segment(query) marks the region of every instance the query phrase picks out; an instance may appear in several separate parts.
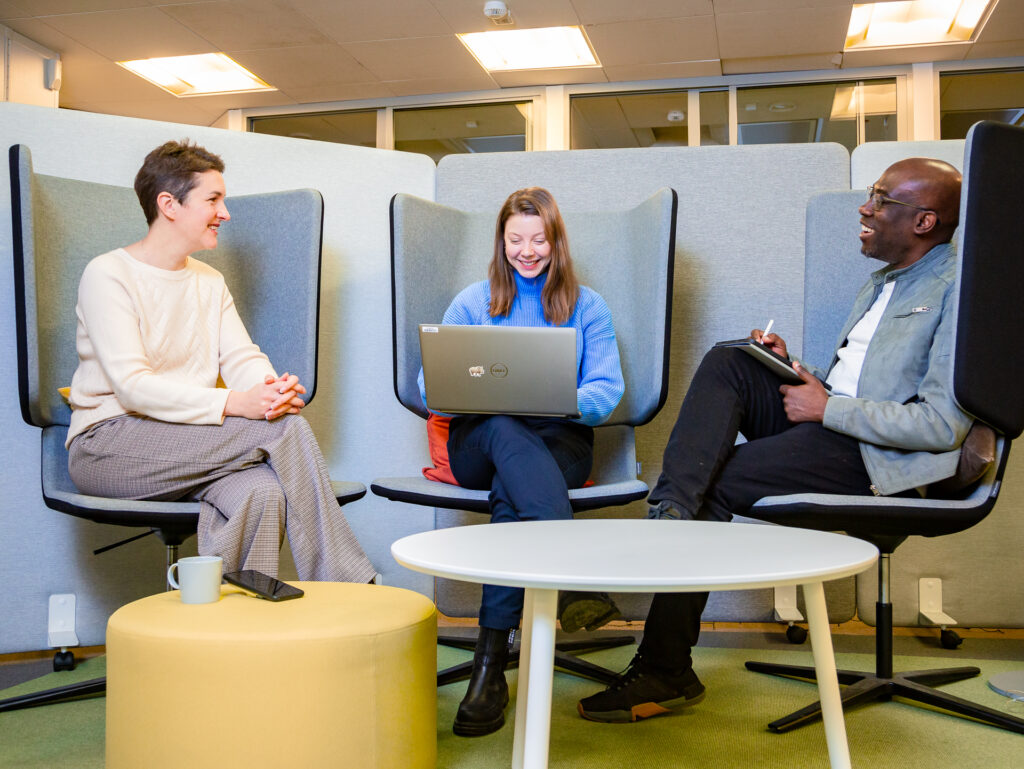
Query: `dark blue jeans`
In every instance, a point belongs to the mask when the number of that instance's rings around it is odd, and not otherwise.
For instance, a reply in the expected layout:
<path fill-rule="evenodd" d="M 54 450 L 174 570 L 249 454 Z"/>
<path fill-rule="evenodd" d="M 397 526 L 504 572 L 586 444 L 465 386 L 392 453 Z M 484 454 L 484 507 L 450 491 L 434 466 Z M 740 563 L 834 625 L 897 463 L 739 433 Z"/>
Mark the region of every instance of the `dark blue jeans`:
<path fill-rule="evenodd" d="M 459 484 L 471 489 L 488 489 L 492 523 L 517 521 L 571 519 L 572 512 L 567 489 L 581 487 L 588 478 L 593 462 L 593 429 L 564 419 L 494 415 L 475 415 L 454 418 L 451 423 L 448 444 L 450 466 Z M 484 585 L 479 624 L 483 627 L 497 629 L 516 628 L 521 620 L 524 590 L 518 588 Z"/>

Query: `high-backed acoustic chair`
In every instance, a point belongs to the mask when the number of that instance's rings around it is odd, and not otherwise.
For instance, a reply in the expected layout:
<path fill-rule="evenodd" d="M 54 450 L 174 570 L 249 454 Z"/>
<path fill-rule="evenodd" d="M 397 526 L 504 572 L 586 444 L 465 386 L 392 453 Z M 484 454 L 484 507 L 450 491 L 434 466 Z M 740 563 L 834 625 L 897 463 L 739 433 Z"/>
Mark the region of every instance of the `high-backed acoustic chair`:
<path fill-rule="evenodd" d="M 626 386 L 624 398 L 605 425 L 595 429 L 595 460 L 590 487 L 570 490 L 570 500 L 575 512 L 625 504 L 645 497 L 649 489 L 637 476 L 633 428 L 652 420 L 666 401 L 674 242 L 677 201 L 675 191 L 665 187 L 632 209 L 607 212 L 562 212 L 578 278 L 606 298 L 613 317 Z M 418 324 L 439 322 L 455 294 L 471 283 L 485 278 L 493 246 L 496 212 L 466 212 L 400 193 L 393 198 L 391 208 L 392 238 L 394 385 L 397 399 L 414 414 L 427 418 L 416 382 L 420 364 Z M 437 527 L 484 522 L 479 513 L 489 513 L 487 493 L 416 477 L 376 478 L 370 490 L 391 500 L 434 507 Z M 615 677 L 612 672 L 567 654 L 633 642 L 629 637 L 558 643 L 555 664 L 561 669 L 608 683 Z M 471 663 L 439 673 L 439 685 L 469 677 Z M 461 597 L 462 604 L 479 604 L 478 589 Z M 440 642 L 472 648 L 472 641 L 441 638 Z M 518 657 L 513 653 L 509 666 L 518 665 Z"/>
<path fill-rule="evenodd" d="M 78 282 L 85 266 L 94 256 L 141 239 L 147 228 L 133 189 L 34 174 L 29 149 L 19 144 L 9 150 L 11 186 L 19 397 L 24 421 L 41 429 L 41 481 L 44 503 L 52 509 L 99 523 L 148 529 L 143 533 L 95 552 L 101 552 L 154 532 L 166 544 L 167 567 L 177 559 L 178 546 L 196 531 L 201 503 L 134 501 L 81 495 L 69 477 L 64 443 L 72 411 L 58 390 L 69 385 L 78 362 L 75 343 Z M 234 197 L 227 201 L 232 218 L 221 230 L 219 247 L 199 257 L 223 273 L 248 330 L 279 370 L 297 374 L 308 389 L 306 401 L 314 396 L 316 381 L 320 267 L 323 207 L 321 195 L 313 189 Z M 0 711 L 41 704 L 105 691 L 104 678 L 0 703 Z M 353 501 L 366 493 L 361 483 L 336 482 L 333 489 L 341 502 Z"/>
<path fill-rule="evenodd" d="M 965 530 L 982 520 L 996 503 L 1012 440 L 1024 430 L 1024 402 L 1019 393 L 1024 370 L 1024 354 L 1017 329 L 1020 297 L 1024 294 L 1024 264 L 1020 257 L 1019 216 L 1024 207 L 1024 188 L 1009 170 L 1024 167 L 1024 129 L 985 121 L 972 127 L 966 142 L 959 236 L 958 307 L 952 388 L 960 407 L 997 432 L 995 460 L 981 479 L 954 498 L 898 498 L 805 494 L 760 499 L 748 515 L 781 524 L 826 530 L 840 530 L 873 543 L 879 548 L 875 672 L 839 671 L 844 706 L 899 696 L 1023 734 L 1024 720 L 940 691 L 932 687 L 979 675 L 978 667 L 965 667 L 893 673 L 892 606 L 889 596 L 890 555 L 908 536 L 940 536 Z M 769 724 L 770 729 L 780 733 L 820 717 L 819 702 Z M 745 663 L 749 670 L 813 680 L 813 668 L 753 662 Z"/>

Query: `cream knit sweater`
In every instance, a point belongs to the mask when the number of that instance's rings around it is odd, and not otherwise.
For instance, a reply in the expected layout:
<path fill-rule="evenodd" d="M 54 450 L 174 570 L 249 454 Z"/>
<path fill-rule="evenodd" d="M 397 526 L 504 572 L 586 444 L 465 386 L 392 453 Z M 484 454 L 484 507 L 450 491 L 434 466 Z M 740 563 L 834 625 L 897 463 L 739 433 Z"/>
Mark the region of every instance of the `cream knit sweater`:
<path fill-rule="evenodd" d="M 80 282 L 77 307 L 77 347 L 79 365 L 72 379 L 70 401 L 73 411 L 67 442 L 101 420 L 132 413 L 170 422 L 197 424 L 222 424 L 229 389 L 216 387 L 219 374 L 227 388 L 245 390 L 262 381 L 267 373 L 277 377 L 269 360 L 249 338 L 222 275 L 211 267 L 188 256 L 184 269 L 170 271 L 147 265 L 132 257 L 122 248 L 94 258 L 86 267 Z"/>

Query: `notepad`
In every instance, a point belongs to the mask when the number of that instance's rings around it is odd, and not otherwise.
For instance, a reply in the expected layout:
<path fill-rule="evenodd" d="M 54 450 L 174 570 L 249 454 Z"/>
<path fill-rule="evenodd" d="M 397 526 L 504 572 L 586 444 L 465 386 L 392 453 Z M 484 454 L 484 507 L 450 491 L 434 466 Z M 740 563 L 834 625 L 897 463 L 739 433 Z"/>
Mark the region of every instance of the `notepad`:
<path fill-rule="evenodd" d="M 451 414 L 504 414 L 528 416 L 578 417 L 577 391 L 576 332 L 574 328 L 439 325 L 420 324 L 419 334 L 427 403 L 431 410 Z"/>
<path fill-rule="evenodd" d="M 768 367 L 787 383 L 794 383 L 798 384 L 804 382 L 793 367 L 791 361 L 781 356 L 760 342 L 748 337 L 744 338 L 717 342 L 714 347 L 736 347 L 751 355 Z"/>

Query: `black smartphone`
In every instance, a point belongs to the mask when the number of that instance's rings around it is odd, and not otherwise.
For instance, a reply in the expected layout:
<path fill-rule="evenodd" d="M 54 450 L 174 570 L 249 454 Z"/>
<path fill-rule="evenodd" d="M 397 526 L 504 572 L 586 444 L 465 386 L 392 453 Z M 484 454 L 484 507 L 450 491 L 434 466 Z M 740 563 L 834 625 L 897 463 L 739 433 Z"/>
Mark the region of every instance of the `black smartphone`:
<path fill-rule="evenodd" d="M 258 571 L 252 570 L 243 570 L 223 574 L 223 578 L 226 582 L 240 587 L 255 594 L 259 597 L 273 601 L 281 601 L 300 597 L 304 595 L 304 591 L 289 584 Z"/>

